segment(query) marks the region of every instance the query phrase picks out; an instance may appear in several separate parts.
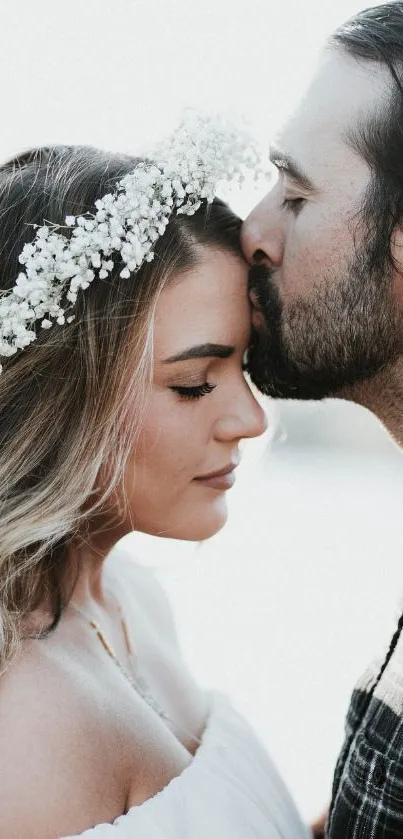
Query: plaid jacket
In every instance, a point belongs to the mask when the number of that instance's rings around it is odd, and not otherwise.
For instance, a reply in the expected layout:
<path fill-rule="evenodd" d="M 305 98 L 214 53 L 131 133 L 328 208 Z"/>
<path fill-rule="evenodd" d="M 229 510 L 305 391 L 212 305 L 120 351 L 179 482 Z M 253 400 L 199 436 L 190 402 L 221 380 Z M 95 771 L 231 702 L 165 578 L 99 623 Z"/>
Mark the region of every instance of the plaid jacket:
<path fill-rule="evenodd" d="M 334 779 L 332 800 L 325 837 L 331 839 L 403 839 L 403 620 L 402 616 L 384 661 L 376 663 L 368 670 L 354 691 L 346 721 L 346 737 L 337 765 Z"/>

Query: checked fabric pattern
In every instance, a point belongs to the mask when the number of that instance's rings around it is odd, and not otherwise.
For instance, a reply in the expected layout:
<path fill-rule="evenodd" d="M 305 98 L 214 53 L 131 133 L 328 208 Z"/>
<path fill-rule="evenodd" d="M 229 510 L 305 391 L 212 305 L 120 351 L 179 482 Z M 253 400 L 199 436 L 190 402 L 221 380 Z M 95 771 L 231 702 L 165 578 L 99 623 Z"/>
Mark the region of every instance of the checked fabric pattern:
<path fill-rule="evenodd" d="M 333 787 L 332 801 L 325 836 L 329 839 L 403 839 L 403 616 L 394 637 L 396 644 L 383 661 L 374 664 L 366 673 L 354 691 L 346 721 L 346 737 L 337 763 Z"/>

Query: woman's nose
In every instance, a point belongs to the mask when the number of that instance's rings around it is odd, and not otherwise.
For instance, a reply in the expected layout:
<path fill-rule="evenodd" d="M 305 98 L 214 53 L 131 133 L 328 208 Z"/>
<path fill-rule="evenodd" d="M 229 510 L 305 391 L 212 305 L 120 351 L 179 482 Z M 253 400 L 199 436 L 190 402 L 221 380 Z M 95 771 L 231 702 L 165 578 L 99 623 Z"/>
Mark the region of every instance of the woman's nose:
<path fill-rule="evenodd" d="M 263 434 L 266 430 L 268 426 L 268 422 L 266 414 L 260 403 L 253 393 L 248 383 L 244 380 L 243 392 L 232 403 L 228 404 L 227 410 L 225 414 L 220 420 L 216 429 L 217 436 L 222 440 L 230 441 L 257 437 Z"/>
<path fill-rule="evenodd" d="M 251 416 L 247 428 L 247 433 L 242 434 L 244 438 L 252 438 L 260 436 L 267 430 L 268 424 L 267 414 L 258 400 L 250 389 L 250 394 L 253 401 L 253 404 L 251 412 Z"/>
<path fill-rule="evenodd" d="M 271 267 L 278 267 L 282 264 L 284 243 L 283 215 L 273 195 L 270 191 L 265 197 L 252 211 L 243 223 L 241 231 L 241 245 L 246 260 L 251 264 L 259 262 L 268 262 Z"/>

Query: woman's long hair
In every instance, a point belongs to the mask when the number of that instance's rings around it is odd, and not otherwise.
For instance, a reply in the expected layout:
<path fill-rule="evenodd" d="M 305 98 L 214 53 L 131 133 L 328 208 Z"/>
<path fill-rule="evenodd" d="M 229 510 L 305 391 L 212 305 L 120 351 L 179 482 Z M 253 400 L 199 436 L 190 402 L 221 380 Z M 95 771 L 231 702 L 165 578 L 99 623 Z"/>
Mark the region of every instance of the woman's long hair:
<path fill-rule="evenodd" d="M 204 204 L 194 216 L 174 216 L 155 248 L 155 258 L 126 280 L 119 277 L 120 266 L 104 281 L 97 276 L 89 288 L 78 296 L 73 323 L 38 331 L 37 341 L 6 361 L 0 379 L 0 670 L 4 669 L 19 649 L 27 619 L 45 600 L 52 603 L 53 620 L 46 633 L 56 626 L 68 600 L 67 569 L 67 547 L 88 528 L 90 518 L 105 507 L 121 477 L 139 431 L 152 372 L 153 318 L 159 294 L 171 277 L 196 265 L 202 245 L 224 248 L 239 254 L 240 220 L 218 199 L 208 207 Z M 34 225 L 47 221 L 63 225 L 65 216 L 93 212 L 95 201 L 114 189 L 117 182 L 139 162 L 134 158 L 102 152 L 88 147 L 61 147 L 35 149 L 12 160 L 0 168 L 0 291 L 12 288 L 20 269 L 18 258 L 25 243 L 34 239 Z M 107 478 L 102 496 L 94 491 L 101 466 Z"/>

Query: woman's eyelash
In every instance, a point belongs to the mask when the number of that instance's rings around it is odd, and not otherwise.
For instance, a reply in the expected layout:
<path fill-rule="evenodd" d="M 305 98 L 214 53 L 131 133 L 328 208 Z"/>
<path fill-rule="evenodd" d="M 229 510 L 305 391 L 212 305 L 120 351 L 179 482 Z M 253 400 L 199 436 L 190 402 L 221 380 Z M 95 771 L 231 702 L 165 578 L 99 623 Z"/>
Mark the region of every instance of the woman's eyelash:
<path fill-rule="evenodd" d="M 172 386 L 171 389 L 179 395 L 183 399 L 198 399 L 212 392 L 216 386 L 206 382 L 201 385 L 192 387 L 178 386 Z"/>

